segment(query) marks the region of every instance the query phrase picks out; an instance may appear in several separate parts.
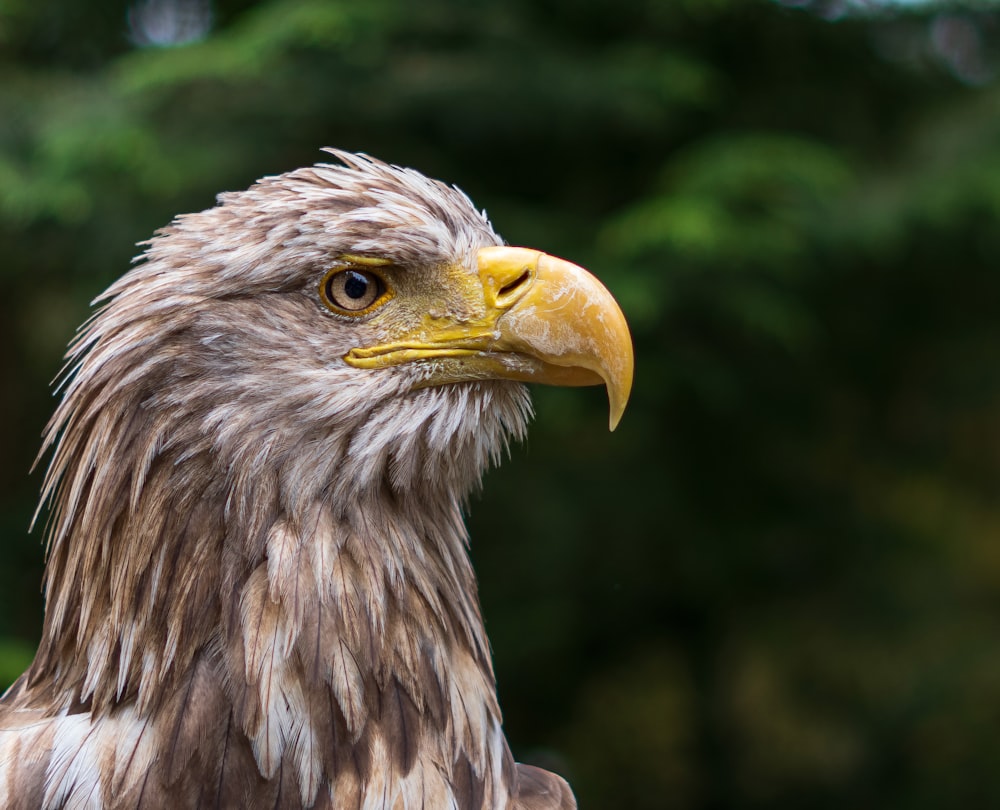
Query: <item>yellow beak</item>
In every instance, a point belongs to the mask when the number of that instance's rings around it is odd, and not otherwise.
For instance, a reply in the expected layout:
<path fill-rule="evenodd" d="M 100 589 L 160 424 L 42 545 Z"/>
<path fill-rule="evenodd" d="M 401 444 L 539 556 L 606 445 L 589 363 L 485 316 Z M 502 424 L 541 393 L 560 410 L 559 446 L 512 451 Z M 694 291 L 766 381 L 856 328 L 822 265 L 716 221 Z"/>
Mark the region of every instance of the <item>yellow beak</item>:
<path fill-rule="evenodd" d="M 427 385 L 478 379 L 508 379 L 566 386 L 605 384 L 609 395 L 611 431 L 618 425 L 631 391 L 634 364 L 631 337 L 623 314 L 608 290 L 592 274 L 569 262 L 535 250 L 504 246 L 479 249 L 477 276 L 456 272 L 448 279 L 463 288 L 463 298 L 475 304 L 461 316 L 441 313 L 427 314 L 419 328 L 391 343 L 351 350 L 344 358 L 350 365 L 361 368 L 378 368 L 407 362 L 427 361 Z"/>

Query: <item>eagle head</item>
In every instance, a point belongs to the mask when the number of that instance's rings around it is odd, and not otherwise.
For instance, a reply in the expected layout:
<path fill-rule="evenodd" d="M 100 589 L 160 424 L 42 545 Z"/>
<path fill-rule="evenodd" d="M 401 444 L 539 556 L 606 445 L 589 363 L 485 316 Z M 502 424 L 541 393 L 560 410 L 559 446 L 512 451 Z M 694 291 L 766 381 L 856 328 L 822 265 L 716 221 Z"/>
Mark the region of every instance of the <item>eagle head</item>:
<path fill-rule="evenodd" d="M 137 266 L 111 286 L 72 346 L 63 399 L 47 429 L 45 447 L 54 449 L 42 496 L 51 502 L 44 630 L 36 660 L 0 703 L 0 798 L 6 806 L 45 807 L 533 808 L 575 806 L 566 783 L 554 775 L 514 763 L 501 729 L 493 672 L 466 545 L 461 505 L 488 465 L 525 429 L 531 405 L 523 382 L 608 387 L 612 430 L 623 412 L 632 380 L 632 346 L 622 312 L 604 287 L 583 269 L 538 251 L 506 246 L 460 190 L 373 158 L 334 151 L 342 165 L 318 165 L 261 180 L 246 191 L 220 195 L 217 207 L 177 218 L 149 240 Z"/>

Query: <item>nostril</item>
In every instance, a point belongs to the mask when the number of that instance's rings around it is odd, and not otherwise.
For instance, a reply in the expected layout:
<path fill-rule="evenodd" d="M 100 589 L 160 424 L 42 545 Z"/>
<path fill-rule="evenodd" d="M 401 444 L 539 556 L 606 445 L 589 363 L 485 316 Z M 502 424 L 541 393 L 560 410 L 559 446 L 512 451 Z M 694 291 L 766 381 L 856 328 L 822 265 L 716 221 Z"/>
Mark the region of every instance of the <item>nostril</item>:
<path fill-rule="evenodd" d="M 499 289 L 497 295 L 498 300 L 502 300 L 509 297 L 517 292 L 521 288 L 528 283 L 531 277 L 531 270 L 526 268 L 519 276 Z"/>

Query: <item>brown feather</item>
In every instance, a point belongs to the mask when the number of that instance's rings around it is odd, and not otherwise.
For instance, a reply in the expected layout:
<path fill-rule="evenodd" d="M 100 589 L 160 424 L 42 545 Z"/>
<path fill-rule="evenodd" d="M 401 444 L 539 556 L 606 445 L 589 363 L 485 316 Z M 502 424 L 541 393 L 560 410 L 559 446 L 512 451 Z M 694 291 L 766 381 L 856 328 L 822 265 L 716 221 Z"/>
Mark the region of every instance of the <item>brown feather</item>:
<path fill-rule="evenodd" d="M 315 289 L 333 257 L 374 253 L 415 274 L 470 261 L 478 249 L 501 241 L 462 193 L 408 170 L 338 152 L 345 166 L 318 166 L 263 180 L 245 192 L 222 194 L 215 209 L 179 217 L 150 240 L 138 266 L 113 285 L 71 346 L 63 398 L 47 429 L 43 451 L 53 451 L 42 498 L 50 502 L 45 625 L 36 660 L 0 702 L 0 806 L 49 810 L 65 806 L 111 810 L 142 808 L 530 808 L 574 806 L 564 782 L 510 766 L 461 509 L 487 466 L 524 433 L 531 406 L 521 384 L 484 381 L 421 389 L 416 368 L 362 373 L 339 360 L 359 339 L 382 340 L 373 324 L 343 325 L 321 310 Z"/>

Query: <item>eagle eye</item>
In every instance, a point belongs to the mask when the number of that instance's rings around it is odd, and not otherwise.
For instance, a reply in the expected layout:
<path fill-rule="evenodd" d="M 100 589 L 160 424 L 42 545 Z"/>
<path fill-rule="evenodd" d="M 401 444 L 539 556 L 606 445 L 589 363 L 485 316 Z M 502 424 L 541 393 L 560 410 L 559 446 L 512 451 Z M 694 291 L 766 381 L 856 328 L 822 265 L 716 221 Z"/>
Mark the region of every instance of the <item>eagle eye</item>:
<path fill-rule="evenodd" d="M 334 312 L 355 316 L 366 314 L 385 302 L 390 297 L 387 285 L 379 275 L 368 269 L 338 267 L 327 273 L 320 285 L 320 294 L 324 304 Z"/>

